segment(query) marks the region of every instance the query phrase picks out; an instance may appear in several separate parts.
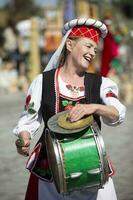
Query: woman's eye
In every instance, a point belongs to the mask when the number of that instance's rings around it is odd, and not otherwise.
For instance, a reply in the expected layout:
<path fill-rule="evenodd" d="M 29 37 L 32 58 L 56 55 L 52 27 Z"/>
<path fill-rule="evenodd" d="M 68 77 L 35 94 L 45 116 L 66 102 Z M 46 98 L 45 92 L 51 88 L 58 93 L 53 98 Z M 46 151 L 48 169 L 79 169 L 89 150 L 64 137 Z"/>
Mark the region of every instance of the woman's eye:
<path fill-rule="evenodd" d="M 95 49 L 95 53 L 99 53 L 99 49 Z"/>

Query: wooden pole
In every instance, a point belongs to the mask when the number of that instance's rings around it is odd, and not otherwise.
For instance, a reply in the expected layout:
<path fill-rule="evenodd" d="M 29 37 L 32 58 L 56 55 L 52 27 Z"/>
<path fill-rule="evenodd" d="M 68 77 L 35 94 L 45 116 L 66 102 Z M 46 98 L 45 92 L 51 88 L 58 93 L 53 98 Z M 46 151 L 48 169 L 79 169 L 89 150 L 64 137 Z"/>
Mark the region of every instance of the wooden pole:
<path fill-rule="evenodd" d="M 30 52 L 29 59 L 28 76 L 29 82 L 33 82 L 32 81 L 40 72 L 40 61 L 39 44 L 39 30 L 37 18 L 33 17 L 32 19 L 31 17 L 31 27 L 30 44 Z"/>

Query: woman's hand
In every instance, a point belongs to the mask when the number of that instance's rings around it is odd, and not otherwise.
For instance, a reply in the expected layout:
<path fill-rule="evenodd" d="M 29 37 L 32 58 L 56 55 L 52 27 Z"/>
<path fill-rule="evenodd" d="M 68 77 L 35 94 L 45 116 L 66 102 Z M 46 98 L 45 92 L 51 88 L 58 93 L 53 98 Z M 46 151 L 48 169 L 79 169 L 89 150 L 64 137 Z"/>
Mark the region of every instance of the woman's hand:
<path fill-rule="evenodd" d="M 71 122 L 74 122 L 80 120 L 82 117 L 93 114 L 93 112 L 94 114 L 97 108 L 97 104 L 77 104 L 77 105 L 73 107 L 70 111 L 70 118 Z"/>
<path fill-rule="evenodd" d="M 17 152 L 22 155 L 24 156 L 28 156 L 29 155 L 30 145 L 30 133 L 25 131 L 22 131 L 19 135 L 19 139 L 16 140 L 15 145 L 16 143 Z"/>
<path fill-rule="evenodd" d="M 104 118 L 105 118 L 112 123 L 116 122 L 117 120 L 118 122 L 119 117 L 119 113 L 117 109 L 113 106 L 104 105 L 98 104 L 77 104 L 77 105 L 73 107 L 70 111 L 70 118 L 71 122 L 73 122 L 77 121 L 83 117 L 88 115 L 95 114 L 96 114 Z"/>

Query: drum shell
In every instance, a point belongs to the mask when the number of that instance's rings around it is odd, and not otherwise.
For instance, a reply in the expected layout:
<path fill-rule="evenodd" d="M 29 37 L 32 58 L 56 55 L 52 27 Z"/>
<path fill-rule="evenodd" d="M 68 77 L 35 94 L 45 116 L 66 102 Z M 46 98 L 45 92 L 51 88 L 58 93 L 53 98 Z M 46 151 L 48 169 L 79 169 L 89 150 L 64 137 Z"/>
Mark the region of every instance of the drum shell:
<path fill-rule="evenodd" d="M 70 191 L 72 190 L 70 189 L 76 189 L 88 186 L 90 187 L 98 185 L 101 179 L 101 173 L 95 174 L 96 175 L 89 173 L 90 170 L 97 169 L 100 171 L 101 166 L 100 165 L 100 160 L 98 151 L 97 146 L 96 146 L 94 137 L 89 137 L 85 139 L 81 137 L 77 139 L 72 141 L 66 142 L 60 142 L 61 147 L 63 155 L 64 160 L 65 172 L 65 177 L 67 185 L 67 190 Z M 79 177 L 75 178 L 71 176 L 77 173 L 82 173 Z M 88 134 L 90 133 L 85 133 Z"/>
<path fill-rule="evenodd" d="M 57 190 L 60 193 L 64 193 L 64 194 L 75 190 L 79 190 L 85 188 L 95 188 L 102 187 L 104 180 L 104 176 L 105 176 L 103 168 L 103 155 L 99 155 L 101 154 L 101 152 L 99 148 L 99 144 L 98 139 L 94 132 L 94 130 L 90 127 L 83 131 L 79 133 L 74 134 L 65 136 L 65 138 L 60 137 L 57 133 L 56 135 L 52 132 L 46 136 L 46 143 L 47 149 L 52 149 L 50 150 L 54 152 L 48 152 L 48 157 L 53 176 Z"/>

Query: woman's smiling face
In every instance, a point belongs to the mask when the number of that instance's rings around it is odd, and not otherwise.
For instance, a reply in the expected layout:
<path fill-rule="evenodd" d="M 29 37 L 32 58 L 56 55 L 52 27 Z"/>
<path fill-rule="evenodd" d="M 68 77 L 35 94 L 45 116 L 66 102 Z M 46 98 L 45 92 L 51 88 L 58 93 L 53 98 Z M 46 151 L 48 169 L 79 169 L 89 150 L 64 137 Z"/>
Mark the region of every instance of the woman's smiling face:
<path fill-rule="evenodd" d="M 72 46 L 71 50 L 69 50 L 71 58 L 72 58 L 72 61 L 75 67 L 76 67 L 80 70 L 85 71 L 87 70 L 90 63 L 91 63 L 95 56 L 97 51 L 97 45 L 93 40 L 86 38 L 82 37 L 84 38 L 80 38 L 75 40 L 70 40 L 72 41 L 72 45 L 70 46 Z"/>

